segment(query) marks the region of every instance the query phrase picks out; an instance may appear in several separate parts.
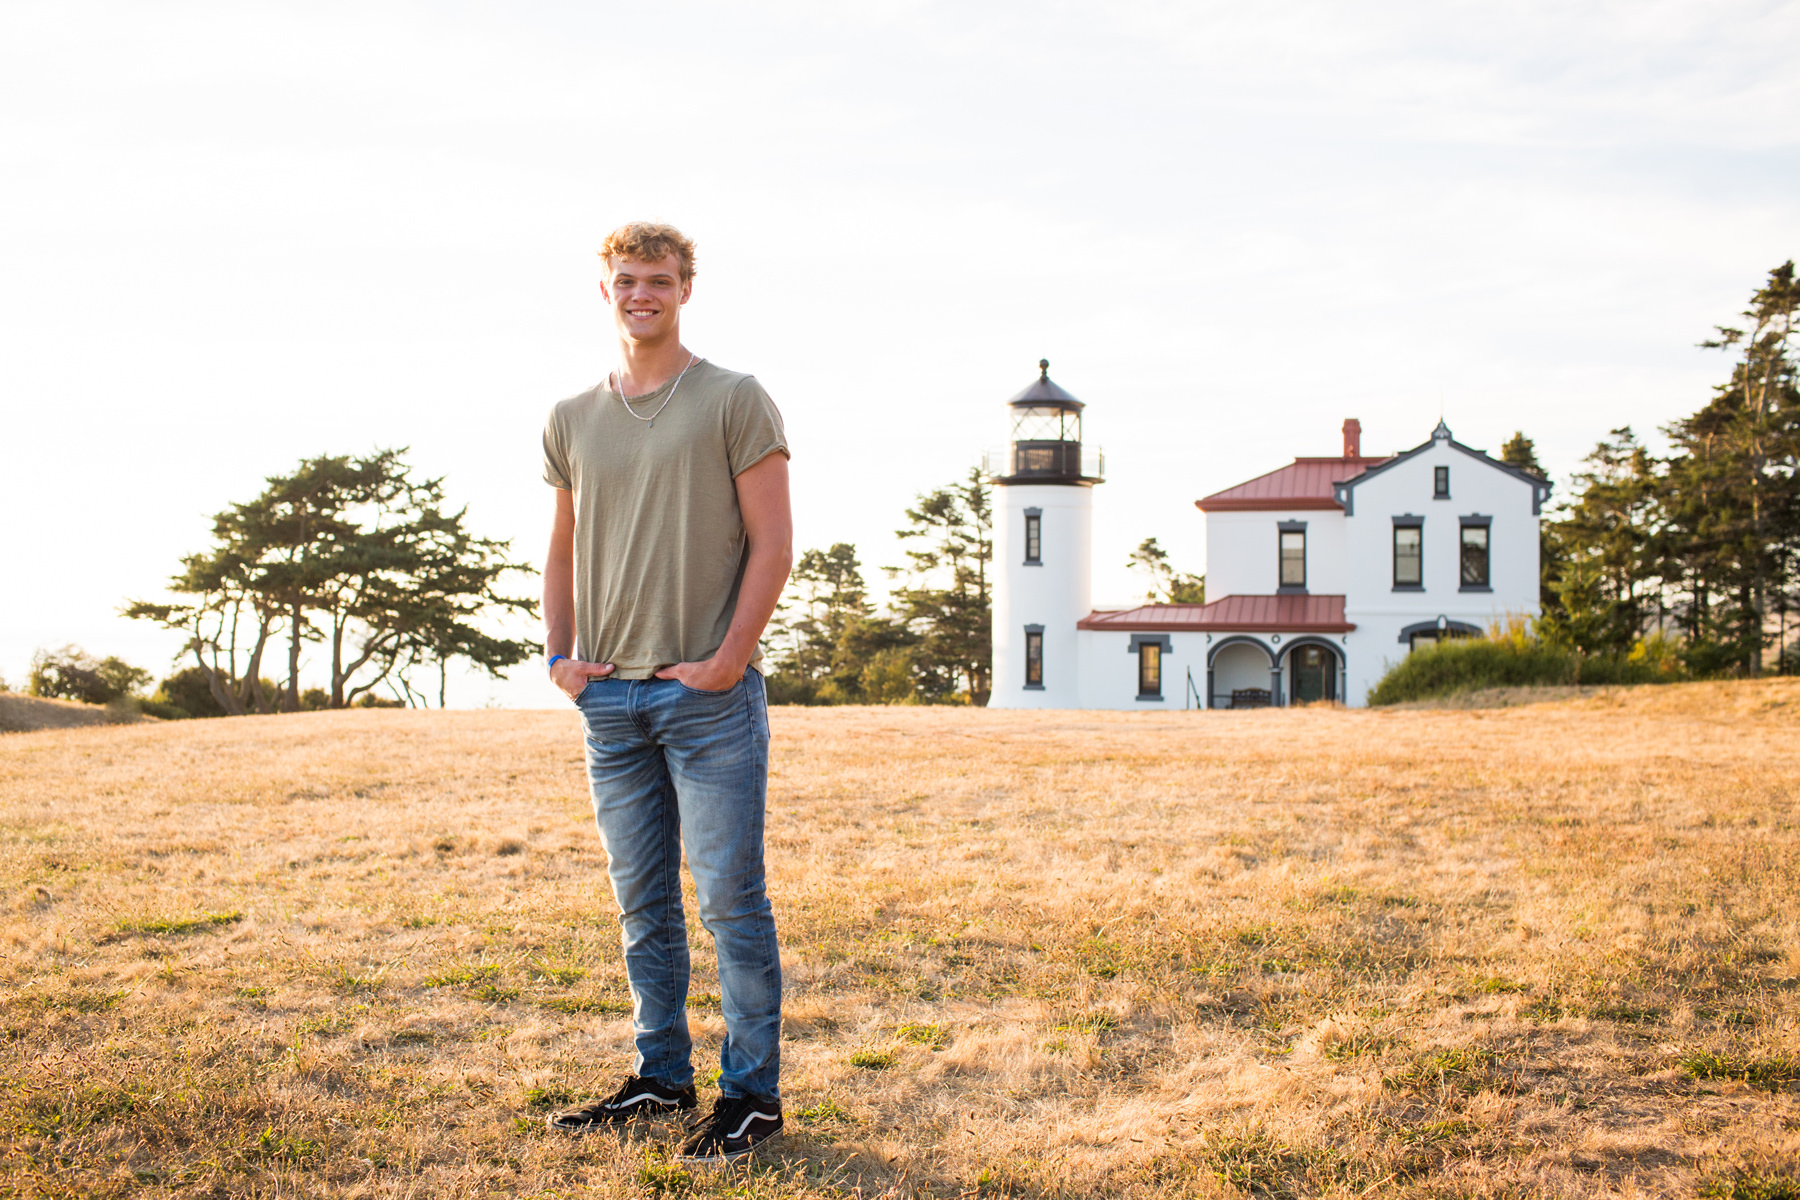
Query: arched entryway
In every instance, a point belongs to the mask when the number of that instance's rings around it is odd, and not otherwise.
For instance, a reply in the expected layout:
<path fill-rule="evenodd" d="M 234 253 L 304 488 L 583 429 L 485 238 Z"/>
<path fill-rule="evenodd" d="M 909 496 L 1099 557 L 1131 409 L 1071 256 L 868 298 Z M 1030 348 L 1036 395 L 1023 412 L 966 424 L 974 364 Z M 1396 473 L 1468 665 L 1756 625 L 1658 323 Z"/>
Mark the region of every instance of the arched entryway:
<path fill-rule="evenodd" d="M 1208 708 L 1266 707 L 1280 700 L 1273 692 L 1275 654 L 1260 639 L 1241 635 L 1223 639 L 1207 649 Z"/>
<path fill-rule="evenodd" d="M 1325 639 L 1308 637 L 1295 640 L 1284 647 L 1282 658 L 1287 692 L 1286 703 L 1291 704 L 1338 701 L 1342 698 L 1344 661 L 1341 651 Z"/>

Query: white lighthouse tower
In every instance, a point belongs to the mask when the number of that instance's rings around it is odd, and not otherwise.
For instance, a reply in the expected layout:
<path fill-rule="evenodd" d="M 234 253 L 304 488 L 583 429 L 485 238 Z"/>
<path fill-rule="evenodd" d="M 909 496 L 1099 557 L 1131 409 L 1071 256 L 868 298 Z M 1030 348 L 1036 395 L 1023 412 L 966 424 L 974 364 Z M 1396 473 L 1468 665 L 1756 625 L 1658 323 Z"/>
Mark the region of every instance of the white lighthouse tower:
<path fill-rule="evenodd" d="M 989 706 L 999 708 L 1079 708 L 1077 622 L 1089 616 L 1091 601 L 1092 486 L 1103 481 L 1104 461 L 1097 451 L 1083 451 L 1081 402 L 1048 378 L 1048 360 L 1040 360 L 1040 377 L 1009 402 L 1013 438 L 1007 450 L 989 457 L 987 472 L 997 489 L 994 542 L 995 575 L 993 593 L 993 673 Z"/>

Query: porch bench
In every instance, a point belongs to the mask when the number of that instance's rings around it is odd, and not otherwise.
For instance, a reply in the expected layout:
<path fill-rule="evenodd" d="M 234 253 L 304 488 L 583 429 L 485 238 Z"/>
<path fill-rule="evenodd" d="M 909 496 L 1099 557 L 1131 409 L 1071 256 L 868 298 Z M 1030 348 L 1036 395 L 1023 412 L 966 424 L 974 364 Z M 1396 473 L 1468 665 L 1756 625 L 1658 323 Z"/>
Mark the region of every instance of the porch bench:
<path fill-rule="evenodd" d="M 1271 693 L 1269 689 L 1257 688 L 1247 688 L 1245 689 L 1234 689 L 1231 694 L 1231 708 L 1256 708 L 1271 706 Z"/>

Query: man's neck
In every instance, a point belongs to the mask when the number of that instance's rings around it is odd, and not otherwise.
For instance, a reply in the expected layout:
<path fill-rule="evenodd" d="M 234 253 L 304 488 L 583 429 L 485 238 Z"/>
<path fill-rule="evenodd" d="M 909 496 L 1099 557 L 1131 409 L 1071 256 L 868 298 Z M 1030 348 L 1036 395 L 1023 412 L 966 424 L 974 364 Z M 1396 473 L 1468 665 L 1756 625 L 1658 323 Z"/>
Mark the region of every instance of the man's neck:
<path fill-rule="evenodd" d="M 687 367 L 693 356 L 681 342 L 677 334 L 653 343 L 640 342 L 627 338 L 619 339 L 619 368 L 625 376 L 615 381 L 627 396 L 642 395 L 654 391 Z"/>

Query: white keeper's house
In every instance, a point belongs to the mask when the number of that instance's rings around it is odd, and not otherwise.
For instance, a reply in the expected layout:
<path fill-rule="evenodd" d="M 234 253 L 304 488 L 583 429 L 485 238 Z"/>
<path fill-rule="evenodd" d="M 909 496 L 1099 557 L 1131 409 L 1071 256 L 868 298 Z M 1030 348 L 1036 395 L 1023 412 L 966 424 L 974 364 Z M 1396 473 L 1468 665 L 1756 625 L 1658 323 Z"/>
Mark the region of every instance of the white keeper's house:
<path fill-rule="evenodd" d="M 1423 641 L 1476 634 L 1510 615 L 1538 614 L 1540 512 L 1551 484 L 1456 441 L 1442 420 L 1424 444 L 1389 457 L 1363 455 L 1358 420 L 1345 420 L 1340 455 L 1304 458 L 1195 501 L 1206 520 L 1206 604 L 1149 604 L 1117 611 L 1096 611 L 1091 596 L 1092 489 L 1104 479 L 1104 459 L 1081 442 L 1082 403 L 1048 378 L 1048 362 L 1040 362 L 1040 378 L 1011 400 L 1011 446 L 986 458 L 987 477 L 995 486 L 992 707 L 1125 709 L 1280 706 L 1324 700 L 1359 706 L 1388 667 Z"/>

